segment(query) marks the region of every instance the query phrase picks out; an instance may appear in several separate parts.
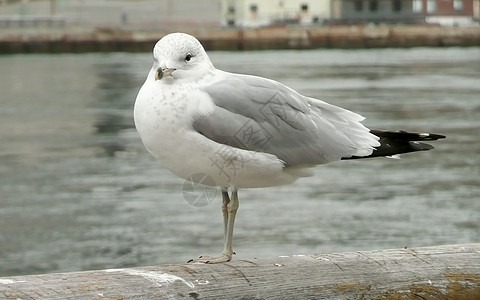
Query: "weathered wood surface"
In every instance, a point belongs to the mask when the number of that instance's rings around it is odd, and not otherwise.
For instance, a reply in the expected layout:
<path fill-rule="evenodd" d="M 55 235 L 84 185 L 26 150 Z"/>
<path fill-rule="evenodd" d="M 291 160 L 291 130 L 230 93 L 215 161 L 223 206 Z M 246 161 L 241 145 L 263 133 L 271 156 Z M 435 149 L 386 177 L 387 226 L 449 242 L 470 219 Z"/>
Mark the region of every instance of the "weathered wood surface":
<path fill-rule="evenodd" d="M 0 278 L 0 299 L 457 299 L 480 300 L 480 243 L 457 245 L 404 249 L 366 251 L 313 255 L 298 255 L 259 259 L 235 260 L 229 263 L 212 265 L 198 264 L 183 264 L 52 274 L 21 276 Z"/>

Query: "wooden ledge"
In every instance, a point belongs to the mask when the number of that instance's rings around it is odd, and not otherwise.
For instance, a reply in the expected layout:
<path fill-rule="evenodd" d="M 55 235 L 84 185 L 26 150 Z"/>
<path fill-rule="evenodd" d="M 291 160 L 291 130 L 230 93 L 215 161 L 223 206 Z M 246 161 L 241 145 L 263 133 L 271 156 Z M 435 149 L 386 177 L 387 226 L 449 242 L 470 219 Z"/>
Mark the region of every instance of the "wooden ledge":
<path fill-rule="evenodd" d="M 240 260 L 235 260 L 229 263 L 212 265 L 198 264 L 180 264 L 144 267 L 35 275 L 8 277 L 0 278 L 0 299 L 458 299 L 469 300 L 480 299 L 480 243 L 401 249 L 364 251 L 315 255 L 299 255 Z"/>

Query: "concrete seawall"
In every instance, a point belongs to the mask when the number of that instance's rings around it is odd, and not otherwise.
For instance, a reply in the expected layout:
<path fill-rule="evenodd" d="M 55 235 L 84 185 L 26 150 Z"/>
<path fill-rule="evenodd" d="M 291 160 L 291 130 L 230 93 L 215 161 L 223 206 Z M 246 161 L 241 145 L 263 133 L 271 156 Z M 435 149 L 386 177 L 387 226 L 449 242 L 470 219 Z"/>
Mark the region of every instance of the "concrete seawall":
<path fill-rule="evenodd" d="M 167 33 L 174 31 L 183 31 L 194 35 L 200 40 L 208 50 L 244 50 L 277 49 L 343 48 L 405 47 L 424 46 L 480 46 L 480 27 L 450 27 L 427 25 L 381 25 L 377 26 L 361 25 L 331 25 L 314 27 L 267 27 L 251 29 L 229 28 L 207 28 L 175 30 L 164 29 L 145 31 L 122 30 L 109 28 L 97 29 L 91 32 L 81 32 L 73 33 L 68 30 L 46 32 L 39 34 L 17 32 L 0 34 L 0 54 L 19 53 L 53 53 L 76 52 L 99 52 L 118 51 L 137 52 L 150 51 L 157 40 Z"/>

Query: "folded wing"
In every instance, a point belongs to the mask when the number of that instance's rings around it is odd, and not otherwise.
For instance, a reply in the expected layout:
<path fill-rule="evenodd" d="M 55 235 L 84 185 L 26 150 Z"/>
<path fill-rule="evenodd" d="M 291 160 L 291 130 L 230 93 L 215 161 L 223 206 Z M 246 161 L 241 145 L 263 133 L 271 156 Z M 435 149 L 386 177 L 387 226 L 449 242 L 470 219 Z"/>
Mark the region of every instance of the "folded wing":
<path fill-rule="evenodd" d="M 242 149 L 273 154 L 283 160 L 286 166 L 299 166 L 320 164 L 342 159 L 346 157 L 371 155 L 375 147 L 379 146 L 378 137 L 370 133 L 369 129 L 365 127 L 360 123 L 363 119 L 360 115 L 316 99 L 306 97 L 275 81 L 259 77 L 234 74 L 224 72 L 223 80 L 219 80 L 204 88 L 215 105 L 212 113 L 199 116 L 193 121 L 193 128 L 206 137 L 221 144 L 225 144 Z"/>

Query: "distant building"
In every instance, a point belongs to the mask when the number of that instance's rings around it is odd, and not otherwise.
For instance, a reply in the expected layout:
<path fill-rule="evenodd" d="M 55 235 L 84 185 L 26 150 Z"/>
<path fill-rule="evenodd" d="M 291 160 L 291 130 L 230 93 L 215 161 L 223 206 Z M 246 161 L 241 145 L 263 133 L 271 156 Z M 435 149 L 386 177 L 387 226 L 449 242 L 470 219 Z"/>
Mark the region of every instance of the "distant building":
<path fill-rule="evenodd" d="M 331 0 L 331 21 L 334 23 L 414 23 L 423 22 L 424 18 L 413 11 L 413 0 Z"/>
<path fill-rule="evenodd" d="M 178 28 L 182 26 L 192 27 L 205 26 L 218 26 L 220 21 L 220 0 L 7 0 L 0 0 L 0 31 L 2 27 L 2 19 L 14 21 L 22 26 L 19 28 L 34 27 L 38 24 L 37 20 L 62 19 L 67 27 L 71 25 L 77 30 L 101 27 L 127 27 L 137 29 L 152 29 L 170 27 Z"/>
<path fill-rule="evenodd" d="M 98 28 L 118 28 L 136 30 L 155 30 L 161 28 L 168 28 L 172 30 L 181 30 L 193 27 L 215 27 L 220 25 L 234 27 L 252 27 L 293 24 L 298 25 L 311 25 L 329 23 L 354 24 L 369 23 L 439 23 L 445 25 L 469 25 L 480 20 L 480 0 L 0 0 L 0 30 L 27 30 L 32 28 L 46 30 L 62 28 L 66 30 L 89 31 Z"/>
<path fill-rule="evenodd" d="M 296 0 L 222 0 L 221 2 L 222 26 L 249 27 L 254 27 L 278 24 L 298 24 L 305 25 L 321 23 L 330 18 L 330 1 Z"/>
<path fill-rule="evenodd" d="M 413 0 L 413 11 L 418 15 L 423 17 L 427 23 L 438 23 L 444 25 L 469 25 L 474 21 L 479 19 L 480 13 L 480 0 Z"/>
<path fill-rule="evenodd" d="M 445 25 L 455 25 L 470 24 L 475 20 L 479 20 L 480 10 L 480 0 L 331 0 L 331 22 L 336 23 L 438 23 Z"/>

